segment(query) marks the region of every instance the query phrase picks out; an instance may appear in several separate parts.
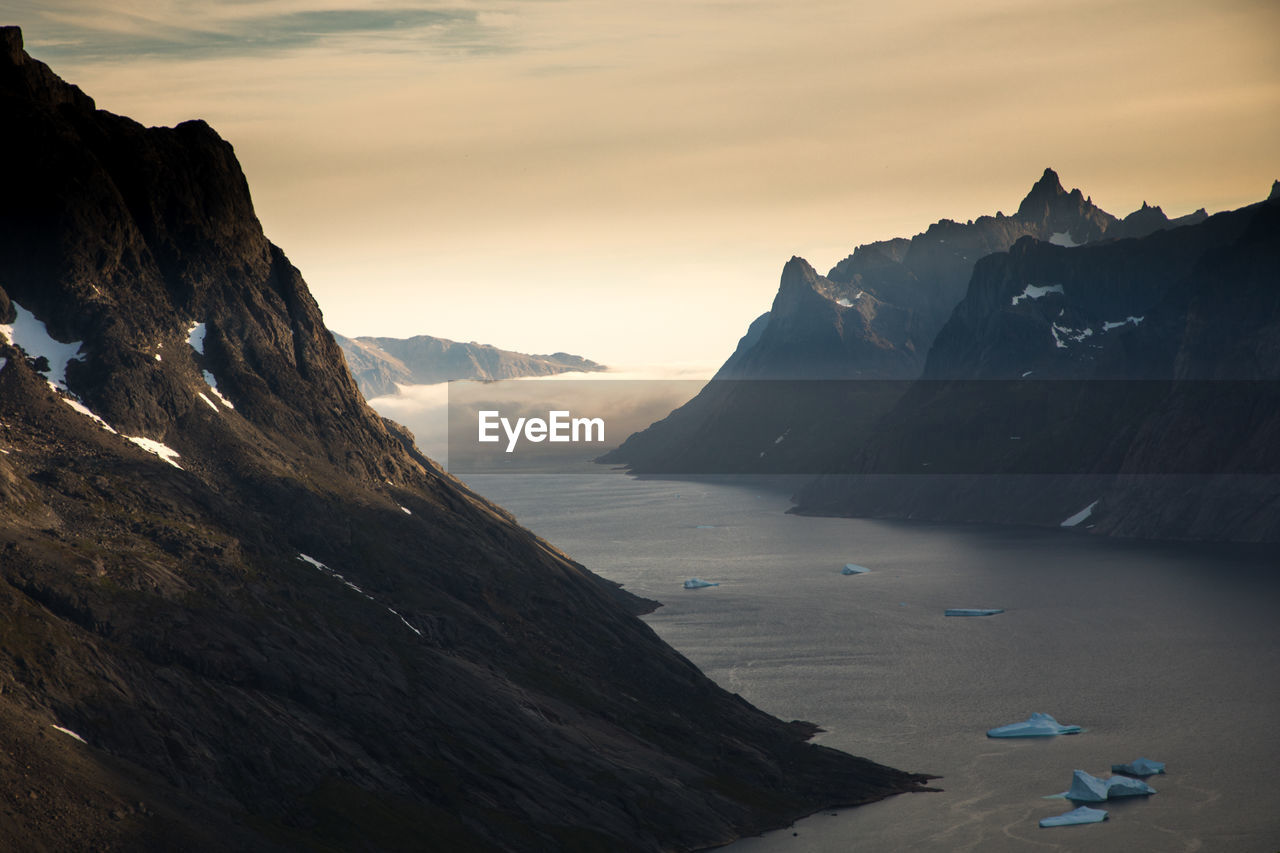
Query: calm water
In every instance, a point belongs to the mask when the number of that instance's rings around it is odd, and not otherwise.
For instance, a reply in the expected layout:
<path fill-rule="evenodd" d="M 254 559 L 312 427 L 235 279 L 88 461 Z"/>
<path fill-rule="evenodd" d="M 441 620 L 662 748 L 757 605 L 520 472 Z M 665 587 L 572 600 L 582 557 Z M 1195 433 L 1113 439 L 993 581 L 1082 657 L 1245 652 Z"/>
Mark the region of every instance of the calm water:
<path fill-rule="evenodd" d="M 861 808 L 818 814 L 786 830 L 732 844 L 732 852 L 903 850 L 1280 851 L 1280 618 L 1280 568 L 1272 552 L 1104 541 L 1069 532 L 945 526 L 787 516 L 787 496 L 741 485 L 635 480 L 619 474 L 567 476 L 475 476 L 470 484 L 587 567 L 665 605 L 645 620 L 717 682 L 779 717 L 812 720 L 827 729 L 816 741 L 900 768 L 937 774 L 944 793 L 906 795 Z M 1106 805 L 1112 819 L 1094 826 L 1039 829 L 1038 819 L 1070 810 L 1068 801 L 1042 798 L 1067 789 L 1074 768 L 1106 777 L 1110 765 L 1142 756 L 1167 762 L 1169 774 L 1150 778 L 1156 796 Z M 1036 710 L 1088 729 L 1081 735 L 1044 740 L 995 741 L 983 735 L 992 726 L 1023 720 Z M 946 607 L 1003 607 L 1007 613 L 987 618 L 943 618 Z M 723 585 L 686 591 L 680 584 L 694 575 Z M 844 577 L 838 571 L 847 561 L 865 565 L 871 573 Z"/>

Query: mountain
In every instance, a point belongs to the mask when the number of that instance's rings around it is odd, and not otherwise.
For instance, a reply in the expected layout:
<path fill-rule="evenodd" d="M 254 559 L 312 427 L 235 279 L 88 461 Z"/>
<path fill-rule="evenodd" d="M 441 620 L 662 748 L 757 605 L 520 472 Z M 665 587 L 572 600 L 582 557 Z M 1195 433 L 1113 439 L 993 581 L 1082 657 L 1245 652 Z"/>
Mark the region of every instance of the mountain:
<path fill-rule="evenodd" d="M 493 380 L 552 375 L 569 372 L 597 372 L 607 370 L 605 366 L 578 356 L 562 352 L 540 355 L 531 355 L 499 349 L 485 344 L 456 342 L 424 335 L 403 339 L 380 337 L 349 338 L 334 334 L 362 394 L 368 398 L 397 393 L 396 384 L 432 384 L 462 379 Z"/>
<path fill-rule="evenodd" d="M 864 442 L 832 464 L 828 475 L 799 492 L 799 512 L 1057 525 L 1088 506 L 1087 521 L 1097 532 L 1130 537 L 1280 541 L 1280 200 L 1270 200 L 1172 230 L 1067 249 L 1025 238 L 978 263 L 965 296 L 937 337 L 920 382 L 914 384 Z"/>
<path fill-rule="evenodd" d="M 631 437 L 600 461 L 627 465 L 636 473 L 753 472 L 818 473 L 833 455 L 845 452 L 923 371 L 932 342 L 963 296 L 978 260 L 1028 237 L 1058 246 L 1075 246 L 1116 236 L 1131 237 L 1205 219 L 1204 210 L 1171 222 L 1158 208 L 1146 207 L 1122 221 L 1098 208 L 1078 188 L 1066 192 L 1053 169 L 1046 169 L 1010 217 L 1000 212 L 963 223 L 942 219 L 917 236 L 862 245 L 823 276 L 800 257 L 786 263 L 771 310 L 755 321 L 733 355 L 699 395 L 664 420 Z M 878 387 L 861 389 L 856 405 L 832 404 L 839 385 L 804 385 L 809 381 L 851 380 L 888 380 Z"/>
<path fill-rule="evenodd" d="M 776 720 L 713 684 L 634 615 L 653 606 L 589 572 L 438 469 L 398 426 L 377 416 L 363 400 L 300 274 L 262 232 L 232 147 L 201 121 L 154 129 L 106 112 L 23 50 L 18 28 L 0 28 L 0 161 L 6 165 L 0 204 L 0 580 L 0 847 L 27 850 L 686 850 L 719 844 L 832 805 L 861 803 L 920 788 L 923 778 L 807 743 L 813 725 Z"/>

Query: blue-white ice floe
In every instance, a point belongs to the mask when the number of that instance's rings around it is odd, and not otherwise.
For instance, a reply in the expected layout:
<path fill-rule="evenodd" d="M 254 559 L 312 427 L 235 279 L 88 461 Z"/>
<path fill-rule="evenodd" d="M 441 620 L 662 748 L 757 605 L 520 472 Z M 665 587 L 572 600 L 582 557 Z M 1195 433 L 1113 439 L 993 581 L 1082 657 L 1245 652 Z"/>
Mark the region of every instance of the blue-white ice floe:
<path fill-rule="evenodd" d="M 1111 768 L 1112 772 L 1137 777 L 1143 777 L 1165 773 L 1165 763 L 1141 757 L 1125 764 L 1113 764 Z"/>
<path fill-rule="evenodd" d="M 685 581 L 682 588 L 689 589 L 695 589 L 718 586 L 719 582 L 710 582 L 695 577 Z"/>
<path fill-rule="evenodd" d="M 841 570 L 841 575 L 852 575 L 868 573 L 869 569 L 859 565 L 851 563 L 847 563 Z"/>
<path fill-rule="evenodd" d="M 1110 777 L 1107 781 L 1107 791 L 1109 799 L 1133 796 L 1145 796 L 1157 793 L 1155 789 L 1143 781 L 1128 776 L 1119 775 Z"/>
<path fill-rule="evenodd" d="M 945 610 L 944 615 L 948 617 L 975 617 L 996 615 L 1004 612 L 1004 609 L 986 608 L 949 608 Z"/>
<path fill-rule="evenodd" d="M 1081 770 L 1075 770 L 1070 788 L 1064 794 L 1065 798 L 1077 802 L 1105 802 L 1108 798 L 1108 782 L 1085 772 Z"/>
<path fill-rule="evenodd" d="M 993 738 L 1040 737 L 1052 736 L 1062 734 L 1075 734 L 1084 730 L 1079 726 L 1059 724 L 1051 715 L 1043 713 L 1033 713 L 1025 722 L 1009 724 L 988 730 L 987 736 Z"/>
<path fill-rule="evenodd" d="M 1071 787 L 1060 796 L 1076 802 L 1101 802 L 1111 799 L 1155 794 L 1156 790 L 1141 780 L 1125 776 L 1113 776 L 1104 780 L 1080 770 L 1074 770 Z"/>
<path fill-rule="evenodd" d="M 1108 819 L 1108 811 L 1082 806 L 1061 815 L 1045 818 L 1039 821 L 1039 827 L 1050 827 L 1097 823 Z"/>

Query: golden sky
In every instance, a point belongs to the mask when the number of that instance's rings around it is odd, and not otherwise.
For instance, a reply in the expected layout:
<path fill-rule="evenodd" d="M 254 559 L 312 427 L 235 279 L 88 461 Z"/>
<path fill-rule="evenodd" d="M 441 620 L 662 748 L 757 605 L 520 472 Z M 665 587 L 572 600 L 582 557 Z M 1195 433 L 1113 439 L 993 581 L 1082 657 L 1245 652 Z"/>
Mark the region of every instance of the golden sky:
<path fill-rule="evenodd" d="M 612 364 L 720 363 L 754 317 L 769 307 L 783 262 L 798 253 L 824 271 L 862 242 L 917 233 L 936 220 L 1012 210 L 1047 165 L 1109 212 L 1124 216 L 1145 200 L 1176 216 L 1202 206 L 1213 212 L 1261 200 L 1280 171 L 1280 5 L 1272 0 L 1060 0 L 925 0 L 921 2 L 522 0 L 362 3 L 331 0 L 18 0 L 3 22 L 23 26 L 28 51 L 95 97 L 100 107 L 156 125 L 203 117 L 236 147 L 267 234 L 301 269 L 334 329 L 350 335 L 434 335 L 535 352 L 566 350 Z"/>

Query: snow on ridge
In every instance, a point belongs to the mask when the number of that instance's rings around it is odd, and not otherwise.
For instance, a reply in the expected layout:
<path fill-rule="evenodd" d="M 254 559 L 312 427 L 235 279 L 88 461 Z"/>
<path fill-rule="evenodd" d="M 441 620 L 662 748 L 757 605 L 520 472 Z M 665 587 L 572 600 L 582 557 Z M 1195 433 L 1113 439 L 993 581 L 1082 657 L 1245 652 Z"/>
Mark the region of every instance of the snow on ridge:
<path fill-rule="evenodd" d="M 187 329 L 188 338 L 187 342 L 199 355 L 204 355 L 204 343 L 206 332 L 206 327 L 205 323 L 199 322 L 193 322 Z"/>
<path fill-rule="evenodd" d="M 1141 324 L 1146 316 L 1136 316 L 1130 315 L 1124 320 L 1116 322 L 1114 321 L 1108 321 L 1104 322 L 1103 327 L 1104 332 L 1130 324 L 1137 326 Z"/>
<path fill-rule="evenodd" d="M 845 307 L 852 307 L 853 303 L 847 298 L 843 297 L 837 300 L 836 299 L 836 304 Z"/>
<path fill-rule="evenodd" d="M 1079 331 L 1056 323 L 1052 325 L 1051 329 L 1055 342 L 1057 348 L 1067 348 L 1067 343 L 1063 340 L 1061 336 L 1065 336 L 1068 340 L 1078 343 L 1093 335 L 1093 330 L 1087 327 Z"/>
<path fill-rule="evenodd" d="M 1055 232 L 1050 235 L 1049 242 L 1053 245 L 1060 246 L 1069 248 L 1078 246 L 1082 244 L 1075 241 L 1068 230 L 1061 232 Z"/>
<path fill-rule="evenodd" d="M 53 724 L 51 727 L 72 737 L 82 743 L 88 743 L 79 734 L 69 729 L 59 725 Z"/>
<path fill-rule="evenodd" d="M 1050 293 L 1064 294 L 1064 290 L 1062 284 L 1044 285 L 1039 285 L 1028 283 L 1024 288 L 1021 294 L 1015 295 L 1011 301 L 1011 305 L 1016 305 L 1025 300 L 1032 299 L 1038 299 Z"/>
<path fill-rule="evenodd" d="M 218 390 L 216 377 L 208 370 L 203 370 L 203 376 L 211 391 L 219 401 L 223 403 L 228 408 L 234 409 L 234 405 L 224 396 Z"/>
<path fill-rule="evenodd" d="M 163 443 L 144 437 L 124 436 L 130 441 L 142 449 L 158 456 L 173 467 L 183 470 L 181 466 L 174 460 L 180 457 L 179 453 Z"/>
<path fill-rule="evenodd" d="M 346 586 L 359 593 L 367 599 L 372 600 L 376 600 L 374 598 L 352 582 L 348 580 L 341 574 L 317 560 L 300 552 L 298 558 L 310 564 L 317 569 L 330 576 L 340 581 Z"/>
<path fill-rule="evenodd" d="M 72 397 L 59 395 L 59 399 L 78 412 L 89 417 L 96 422 L 104 429 L 110 433 L 115 434 L 120 434 L 103 419 L 78 400 Z"/>
<path fill-rule="evenodd" d="M 399 507 L 405 514 L 412 515 L 412 512 L 407 508 L 402 505 L 398 505 Z"/>
<path fill-rule="evenodd" d="M 420 637 L 423 636 L 421 631 L 410 623 L 400 614 L 389 606 L 386 610 L 399 618 L 402 623 Z"/>
<path fill-rule="evenodd" d="M 205 394 L 197 392 L 197 396 L 202 400 L 215 412 L 219 412 L 218 408 Z"/>
<path fill-rule="evenodd" d="M 1099 501 L 1095 500 L 1083 509 L 1061 522 L 1060 527 L 1075 527 L 1090 517 L 1094 509 Z"/>
<path fill-rule="evenodd" d="M 378 602 L 378 599 L 371 596 L 355 584 L 345 578 L 329 567 L 325 565 L 314 557 L 309 557 L 300 551 L 297 559 L 307 562 L 332 578 L 336 578 L 353 589 L 372 602 Z M 387 612 L 395 616 L 404 623 L 406 627 L 421 637 L 422 631 L 415 629 L 411 623 L 392 608 L 382 605 L 387 608 Z M 404 511 L 409 512 L 402 507 Z"/>
<path fill-rule="evenodd" d="M 0 325 L 0 332 L 11 345 L 21 348 L 32 360 L 44 356 L 49 364 L 46 380 L 55 389 L 66 389 L 66 369 L 71 360 L 83 360 L 85 356 L 80 351 L 83 341 L 64 343 L 57 341 L 50 336 L 44 323 L 16 302 L 12 301 L 16 316 L 12 324 Z"/>

